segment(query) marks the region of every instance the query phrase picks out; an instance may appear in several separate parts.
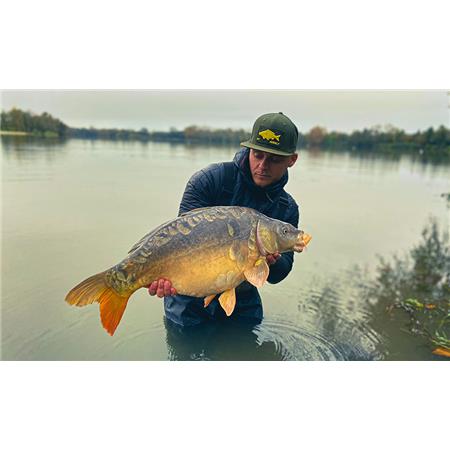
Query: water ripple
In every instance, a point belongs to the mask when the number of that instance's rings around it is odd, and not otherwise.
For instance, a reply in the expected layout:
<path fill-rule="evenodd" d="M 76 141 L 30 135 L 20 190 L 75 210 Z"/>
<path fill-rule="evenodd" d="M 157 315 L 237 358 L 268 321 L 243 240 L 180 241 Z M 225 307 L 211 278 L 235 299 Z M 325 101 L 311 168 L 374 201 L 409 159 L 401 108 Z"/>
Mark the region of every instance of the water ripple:
<path fill-rule="evenodd" d="M 258 343 L 271 342 L 275 343 L 275 350 L 282 360 L 312 360 L 317 361 L 330 360 L 334 361 L 351 360 L 379 360 L 383 357 L 377 350 L 381 338 L 373 331 L 359 324 L 357 327 L 355 323 L 338 318 L 340 332 L 329 333 L 319 327 L 313 327 L 305 323 L 294 322 L 282 316 L 274 316 L 263 321 L 254 331 L 257 335 Z"/>

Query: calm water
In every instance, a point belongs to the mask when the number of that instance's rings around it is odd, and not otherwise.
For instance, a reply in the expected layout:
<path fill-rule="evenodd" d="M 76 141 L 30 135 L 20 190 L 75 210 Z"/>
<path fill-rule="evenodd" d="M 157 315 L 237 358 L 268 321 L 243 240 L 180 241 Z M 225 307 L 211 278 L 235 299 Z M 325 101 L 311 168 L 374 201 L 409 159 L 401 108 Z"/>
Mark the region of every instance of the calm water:
<path fill-rule="evenodd" d="M 64 301 L 65 294 L 81 280 L 118 262 L 138 239 L 161 223 L 176 216 L 184 186 L 192 173 L 212 162 L 230 160 L 237 148 L 190 148 L 180 145 L 80 141 L 57 142 L 2 139 L 2 358 L 9 360 L 151 360 L 182 359 L 245 360 L 437 359 L 424 340 L 405 332 L 391 333 L 392 323 L 382 309 L 376 314 L 361 294 L 360 287 L 375 274 L 378 254 L 388 258 L 395 254 L 402 255 L 419 241 L 421 231 L 433 215 L 444 230 L 449 228 L 448 204 L 441 194 L 450 192 L 450 166 L 423 164 L 405 156 L 397 160 L 355 156 L 345 153 L 302 151 L 297 165 L 292 169 L 287 189 L 301 205 L 301 227 L 314 237 L 308 250 L 296 256 L 293 270 L 287 279 L 278 285 L 267 285 L 261 290 L 265 313 L 264 321 L 255 327 L 227 323 L 182 333 L 164 320 L 162 301 L 141 290 L 133 295 L 114 338 L 107 335 L 100 324 L 97 305 L 81 308 L 70 307 Z"/>

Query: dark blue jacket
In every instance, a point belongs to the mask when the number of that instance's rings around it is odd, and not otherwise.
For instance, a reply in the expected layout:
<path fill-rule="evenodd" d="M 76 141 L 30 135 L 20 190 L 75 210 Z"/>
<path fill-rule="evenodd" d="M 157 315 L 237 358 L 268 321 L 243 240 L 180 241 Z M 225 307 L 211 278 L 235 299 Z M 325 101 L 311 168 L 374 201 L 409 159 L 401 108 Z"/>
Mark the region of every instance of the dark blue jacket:
<path fill-rule="evenodd" d="M 179 210 L 179 214 L 201 207 L 234 205 L 253 208 L 270 217 L 284 221 L 298 227 L 299 219 L 299 211 L 298 206 L 292 197 L 283 189 L 288 180 L 288 172 L 275 184 L 262 188 L 255 185 L 250 173 L 248 157 L 249 149 L 241 149 L 235 156 L 231 167 L 233 179 L 231 190 L 224 189 L 224 182 L 228 180 L 224 163 L 213 164 L 195 173 L 188 182 L 183 195 Z M 203 305 L 203 299 L 181 295 L 165 297 L 164 305 L 166 317 L 179 325 L 186 326 L 195 325 L 213 319 L 222 319 L 226 316 L 217 300 L 213 300 L 206 309 Z M 231 317 L 261 321 L 263 314 L 261 300 L 257 289 L 246 281 L 236 288 L 236 307 Z M 268 282 L 273 284 L 282 281 L 292 269 L 293 259 L 293 252 L 282 253 L 281 258 L 274 264 L 270 266 Z"/>

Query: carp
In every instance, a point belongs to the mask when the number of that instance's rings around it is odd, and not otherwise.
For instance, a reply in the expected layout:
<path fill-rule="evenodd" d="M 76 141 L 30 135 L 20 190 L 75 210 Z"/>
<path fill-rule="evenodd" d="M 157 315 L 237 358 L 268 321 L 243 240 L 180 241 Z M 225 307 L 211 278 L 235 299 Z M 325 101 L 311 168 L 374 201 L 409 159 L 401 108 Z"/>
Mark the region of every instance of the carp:
<path fill-rule="evenodd" d="M 161 225 L 146 235 L 130 249 L 128 256 L 110 269 L 92 276 L 79 284 L 68 293 L 65 300 L 71 305 L 84 306 L 96 302 L 100 303 L 100 314 L 102 325 L 110 335 L 113 335 L 121 319 L 130 296 L 138 289 L 149 285 L 155 280 L 162 278 L 170 280 L 177 293 L 192 296 L 204 298 L 205 308 L 220 293 L 218 301 L 229 317 L 232 313 L 236 303 L 235 288 L 245 280 L 258 288 L 263 286 L 269 274 L 269 269 L 265 255 L 278 252 L 301 251 L 310 242 L 311 236 L 289 224 L 266 216 L 251 208 L 232 206 L 196 208 L 195 209 Z"/>
<path fill-rule="evenodd" d="M 263 131 L 258 133 L 263 139 L 270 141 L 275 141 L 275 140 L 279 142 L 279 139 L 281 135 L 277 135 L 271 130 L 267 129 Z"/>

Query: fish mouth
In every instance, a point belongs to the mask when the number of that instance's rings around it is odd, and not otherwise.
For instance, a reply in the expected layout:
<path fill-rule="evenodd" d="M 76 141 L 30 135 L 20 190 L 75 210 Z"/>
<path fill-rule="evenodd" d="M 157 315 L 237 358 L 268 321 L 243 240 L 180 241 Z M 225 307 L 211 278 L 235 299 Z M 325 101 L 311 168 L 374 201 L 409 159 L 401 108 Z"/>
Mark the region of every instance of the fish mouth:
<path fill-rule="evenodd" d="M 302 252 L 305 247 L 306 249 L 306 247 L 311 240 L 312 236 L 306 233 L 302 232 L 299 235 L 297 243 L 294 246 L 293 250 L 296 252 Z"/>

